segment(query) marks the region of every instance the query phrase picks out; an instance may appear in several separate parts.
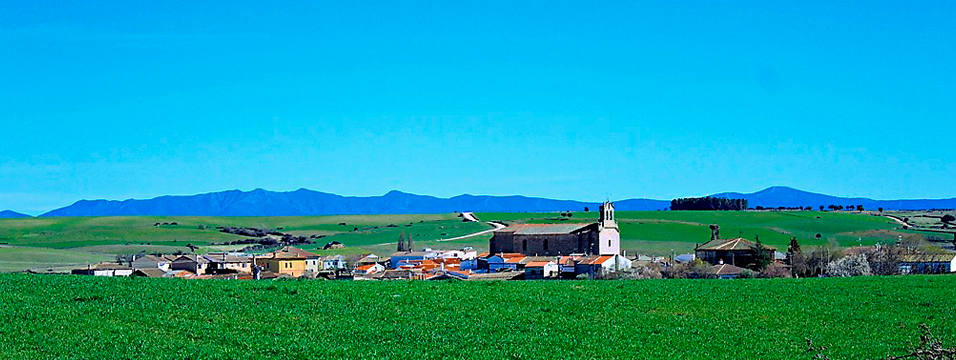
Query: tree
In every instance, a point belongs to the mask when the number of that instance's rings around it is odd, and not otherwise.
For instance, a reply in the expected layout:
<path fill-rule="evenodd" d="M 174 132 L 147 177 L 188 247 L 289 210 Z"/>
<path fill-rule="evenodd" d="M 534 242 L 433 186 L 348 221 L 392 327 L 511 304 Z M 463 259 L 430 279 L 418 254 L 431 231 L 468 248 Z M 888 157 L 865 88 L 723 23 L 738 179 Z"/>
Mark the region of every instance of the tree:
<path fill-rule="evenodd" d="M 671 210 L 738 210 L 736 211 L 748 209 L 748 201 L 745 199 L 731 199 L 715 197 L 702 197 L 700 198 L 679 198 L 671 200 Z"/>
<path fill-rule="evenodd" d="M 826 276 L 837 277 L 864 276 L 868 276 L 872 275 L 872 271 L 866 256 L 865 254 L 858 254 L 845 257 L 828 263 L 825 272 Z"/>
<path fill-rule="evenodd" d="M 798 241 L 796 237 L 794 237 L 796 236 L 792 237 L 788 246 L 788 258 L 797 253 L 802 253 L 802 250 Z"/>
<path fill-rule="evenodd" d="M 841 248 L 831 245 L 811 247 L 804 249 L 799 253 L 795 253 L 791 259 L 792 271 L 795 277 L 811 277 L 821 275 L 824 271 L 829 263 L 837 260 L 843 256 Z"/>
<path fill-rule="evenodd" d="M 951 223 L 955 221 L 956 221 L 956 216 L 949 214 L 945 214 L 947 215 L 942 216 L 941 221 L 947 223 Z"/>
<path fill-rule="evenodd" d="M 710 266 L 699 259 L 695 259 L 695 260 L 666 268 L 662 270 L 662 275 L 667 278 L 716 278 L 716 274 L 712 271 Z"/>
<path fill-rule="evenodd" d="M 882 214 L 884 210 L 884 208 L 880 207 L 879 206 L 878 210 L 881 215 L 882 215 Z"/>
<path fill-rule="evenodd" d="M 874 275 L 895 275 L 899 273 L 899 262 L 904 252 L 904 248 L 897 246 L 889 246 L 878 244 L 874 251 L 867 253 L 867 260 Z"/>
<path fill-rule="evenodd" d="M 755 242 L 750 249 L 754 251 L 753 263 L 750 267 L 752 270 L 761 271 L 765 269 L 773 260 L 772 254 L 769 248 L 765 247 L 760 240 L 758 236 L 755 235 Z"/>
<path fill-rule="evenodd" d="M 826 208 L 822 205 L 820 205 L 819 208 L 820 211 L 822 211 Z"/>
<path fill-rule="evenodd" d="M 405 235 L 404 231 L 401 231 L 400 234 L 397 249 L 398 252 L 402 252 L 406 251 L 405 240 Z"/>
<path fill-rule="evenodd" d="M 406 242 L 406 251 L 414 251 L 414 246 L 412 236 L 410 233 L 407 235 Z"/>
<path fill-rule="evenodd" d="M 588 207 L 584 207 L 584 212 L 589 212 L 589 208 Z"/>
<path fill-rule="evenodd" d="M 864 211 L 864 206 L 862 205 L 856 205 L 856 210 L 860 212 Z"/>

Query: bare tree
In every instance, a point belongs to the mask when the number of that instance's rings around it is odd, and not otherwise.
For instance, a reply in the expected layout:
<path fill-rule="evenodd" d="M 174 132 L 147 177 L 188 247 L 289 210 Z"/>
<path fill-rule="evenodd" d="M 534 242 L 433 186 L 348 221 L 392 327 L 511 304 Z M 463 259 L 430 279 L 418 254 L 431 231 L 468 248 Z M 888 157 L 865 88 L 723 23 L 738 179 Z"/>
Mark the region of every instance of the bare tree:
<path fill-rule="evenodd" d="M 895 275 L 899 273 L 899 263 L 904 253 L 903 248 L 897 246 L 877 244 L 875 250 L 866 254 L 867 260 L 874 275 Z"/>

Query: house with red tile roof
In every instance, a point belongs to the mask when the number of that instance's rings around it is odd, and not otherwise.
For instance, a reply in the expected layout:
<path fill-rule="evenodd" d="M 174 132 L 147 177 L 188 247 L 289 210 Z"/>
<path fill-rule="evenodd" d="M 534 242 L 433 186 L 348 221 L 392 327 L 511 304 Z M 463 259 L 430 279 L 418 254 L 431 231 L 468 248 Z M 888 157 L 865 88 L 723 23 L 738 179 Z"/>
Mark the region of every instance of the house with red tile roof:
<path fill-rule="evenodd" d="M 371 275 L 383 272 L 385 271 L 385 267 L 380 264 L 374 263 L 376 264 L 371 264 L 359 266 L 354 269 L 353 272 L 354 275 Z"/>
<path fill-rule="evenodd" d="M 523 268 L 523 264 L 522 261 L 528 256 L 518 253 L 498 253 L 500 254 L 495 254 L 484 259 L 479 259 L 479 266 L 489 271 L 487 272 L 516 271 Z"/>

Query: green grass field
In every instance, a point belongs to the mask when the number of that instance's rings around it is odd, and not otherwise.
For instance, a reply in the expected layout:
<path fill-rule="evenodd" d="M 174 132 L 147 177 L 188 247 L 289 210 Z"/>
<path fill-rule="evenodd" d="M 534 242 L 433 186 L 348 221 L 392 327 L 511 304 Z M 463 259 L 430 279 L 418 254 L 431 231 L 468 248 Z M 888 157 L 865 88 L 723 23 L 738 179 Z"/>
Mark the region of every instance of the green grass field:
<path fill-rule="evenodd" d="M 237 281 L 124 278 L 8 274 L 0 275 L 0 317 L 6 322 L 0 329 L 0 359 L 185 359 L 285 358 L 292 359 L 340 358 L 497 359 L 603 359 L 614 358 L 663 359 L 807 359 L 805 338 L 828 348 L 826 354 L 835 359 L 876 359 L 904 353 L 917 338 L 917 325 L 924 322 L 949 346 L 956 345 L 956 276 L 719 280 L 458 282 Z"/>
<path fill-rule="evenodd" d="M 480 250 L 487 249 L 489 234 L 456 241 L 438 241 L 444 239 L 491 229 L 486 223 L 463 223 L 453 214 L 427 215 L 376 215 L 289 217 L 90 217 L 7 219 L 0 220 L 0 244 L 7 244 L 22 248 L 43 248 L 77 252 L 79 256 L 98 254 L 112 256 L 118 254 L 188 251 L 187 244 L 199 246 L 198 252 L 234 250 L 242 247 L 218 245 L 242 237 L 216 231 L 215 226 L 234 227 L 281 228 L 285 232 L 301 235 L 325 235 L 316 245 L 303 247 L 312 250 L 330 241 L 338 241 L 346 245 L 346 249 L 331 251 L 317 251 L 322 254 L 353 254 L 373 252 L 385 256 L 393 252 L 400 232 L 411 234 L 417 247 L 448 249 L 470 246 Z M 723 238 L 741 236 L 752 240 L 757 234 L 764 243 L 784 250 L 791 237 L 796 236 L 804 246 L 822 245 L 834 240 L 843 246 L 870 245 L 879 242 L 894 242 L 898 236 L 912 234 L 894 229 L 898 226 L 886 218 L 862 214 L 830 212 L 676 212 L 657 211 L 634 212 L 621 211 L 616 214 L 622 233 L 622 248 L 630 253 L 638 252 L 655 255 L 691 252 L 695 245 L 710 240 L 709 224 L 720 224 Z M 478 213 L 482 221 L 527 222 L 537 223 L 562 222 L 557 213 Z M 578 212 L 567 222 L 591 222 L 597 219 L 597 212 Z M 19 266 L 12 264 L 0 265 L 1 272 L 27 269 L 25 262 Z M 164 222 L 178 222 L 178 226 L 152 226 Z M 62 263 L 52 258 L 49 263 Z"/>
<path fill-rule="evenodd" d="M 20 271 L 24 269 L 39 268 L 53 268 L 74 266 L 103 261 L 113 260 L 111 256 L 80 251 L 53 249 L 10 247 L 0 247 L 0 272 Z"/>

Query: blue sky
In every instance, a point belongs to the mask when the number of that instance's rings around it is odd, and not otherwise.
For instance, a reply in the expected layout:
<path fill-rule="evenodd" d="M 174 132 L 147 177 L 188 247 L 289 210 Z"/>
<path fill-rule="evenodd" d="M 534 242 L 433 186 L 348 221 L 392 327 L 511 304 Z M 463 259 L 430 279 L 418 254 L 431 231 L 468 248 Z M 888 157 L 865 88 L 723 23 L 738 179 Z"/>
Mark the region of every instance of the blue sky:
<path fill-rule="evenodd" d="M 37 214 L 85 198 L 127 199 L 234 189 L 294 190 L 302 187 L 347 195 L 380 195 L 392 189 L 439 196 L 462 194 L 515 194 L 585 200 L 643 197 L 663 199 L 728 191 L 750 192 L 778 184 L 831 194 L 886 198 L 936 198 L 956 196 L 953 128 L 956 95 L 956 2 L 809 1 L 473 2 L 361 2 L 60 2 L 7 0 L 0 4 L 0 207 Z"/>

